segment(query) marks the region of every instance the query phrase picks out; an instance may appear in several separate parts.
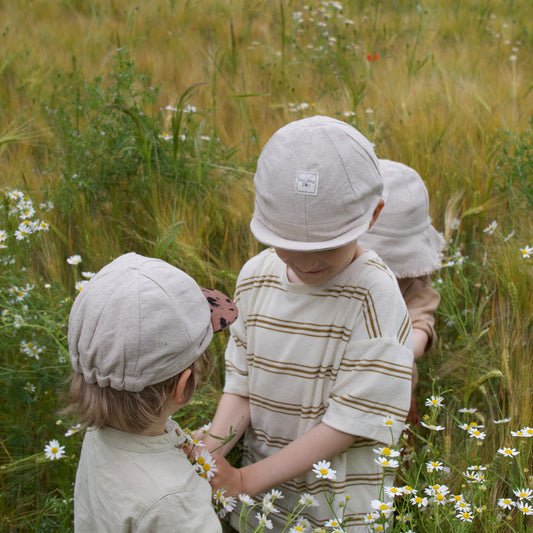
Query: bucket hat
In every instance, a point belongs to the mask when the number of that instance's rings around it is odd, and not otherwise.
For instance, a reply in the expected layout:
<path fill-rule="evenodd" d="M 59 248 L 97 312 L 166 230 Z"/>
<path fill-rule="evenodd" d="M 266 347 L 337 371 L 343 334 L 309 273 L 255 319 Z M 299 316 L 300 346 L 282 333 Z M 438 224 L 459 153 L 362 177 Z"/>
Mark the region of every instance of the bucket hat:
<path fill-rule="evenodd" d="M 429 215 L 429 198 L 427 189 L 420 175 L 413 169 L 399 162 L 381 159 L 379 163 L 384 182 L 385 205 L 373 226 L 358 241 L 361 247 L 375 250 L 398 278 L 415 277 L 429 274 L 441 268 L 445 239 L 432 225 Z"/>
<path fill-rule="evenodd" d="M 117 390 L 140 391 L 149 385 L 161 382 L 178 374 L 192 364 L 207 348 L 214 333 L 230 325 L 237 318 L 237 308 L 231 300 L 217 290 L 202 288 L 186 273 L 159 259 L 145 257 L 134 253 L 128 253 L 117 258 L 99 271 L 83 288 L 75 300 L 69 316 L 68 341 L 70 357 L 74 371 L 82 373 L 87 383 L 97 383 L 101 387 L 111 387 Z"/>
<path fill-rule="evenodd" d="M 374 211 L 381 197 L 383 187 L 378 161 L 371 144 L 358 130 L 344 122 L 327 116 L 315 116 L 289 123 L 277 131 L 265 145 L 260 154 L 254 179 L 255 191 L 255 208 L 250 227 L 256 239 L 266 245 L 294 251 L 316 251 L 336 248 L 355 241 L 367 230 Z"/>

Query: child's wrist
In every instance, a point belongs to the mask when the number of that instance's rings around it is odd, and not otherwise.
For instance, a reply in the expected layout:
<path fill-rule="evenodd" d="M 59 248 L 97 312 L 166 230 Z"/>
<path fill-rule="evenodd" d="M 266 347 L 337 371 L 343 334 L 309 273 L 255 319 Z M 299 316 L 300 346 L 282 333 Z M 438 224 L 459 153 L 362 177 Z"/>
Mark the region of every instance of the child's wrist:
<path fill-rule="evenodd" d="M 251 465 L 249 466 L 242 467 L 237 470 L 240 477 L 240 481 L 239 484 L 242 488 L 242 492 L 243 492 L 251 497 L 255 497 L 257 494 L 263 490 L 261 487 L 257 486 L 257 482 L 261 479 L 257 476 L 253 476 Z"/>

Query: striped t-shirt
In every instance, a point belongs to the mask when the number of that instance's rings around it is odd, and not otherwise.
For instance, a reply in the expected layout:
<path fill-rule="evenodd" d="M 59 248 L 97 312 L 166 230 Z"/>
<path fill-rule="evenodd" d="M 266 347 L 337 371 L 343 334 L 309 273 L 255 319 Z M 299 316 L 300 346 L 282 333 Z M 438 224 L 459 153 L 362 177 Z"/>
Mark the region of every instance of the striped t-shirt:
<path fill-rule="evenodd" d="M 371 511 L 370 501 L 379 497 L 383 469 L 375 461 L 377 456 L 373 449 L 390 444 L 400 436 L 410 403 L 413 354 L 411 325 L 406 307 L 393 274 L 374 252 L 366 251 L 341 272 L 320 286 L 289 283 L 285 265 L 271 248 L 248 260 L 239 274 L 235 297 L 240 316 L 231 327 L 231 336 L 226 353 L 226 381 L 224 392 L 249 397 L 251 421 L 245 440 L 244 464 L 255 462 L 273 454 L 321 422 L 340 431 L 357 436 L 353 445 L 345 452 L 332 459 L 331 466 L 336 472 L 336 481 L 326 481 L 327 488 L 339 495 L 348 495 L 349 532 L 356 532 L 363 524 L 364 516 Z M 287 515 L 295 506 L 303 493 L 314 494 L 322 504 L 317 508 L 309 507 L 304 514 L 314 528 L 333 517 L 322 495 L 323 482 L 310 472 L 278 487 L 285 497 L 275 502 L 280 514 L 269 516 L 280 531 Z M 384 423 L 387 417 L 395 421 L 392 427 Z"/>

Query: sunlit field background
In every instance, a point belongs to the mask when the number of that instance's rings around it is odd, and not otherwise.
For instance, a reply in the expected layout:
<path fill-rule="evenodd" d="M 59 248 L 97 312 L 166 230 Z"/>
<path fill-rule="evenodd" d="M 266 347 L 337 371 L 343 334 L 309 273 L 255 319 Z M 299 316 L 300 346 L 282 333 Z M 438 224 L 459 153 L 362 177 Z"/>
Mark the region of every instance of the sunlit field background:
<path fill-rule="evenodd" d="M 471 516 L 460 518 L 452 503 L 423 507 L 403 502 L 389 524 L 396 531 L 531 531 L 533 498 L 532 306 L 533 282 L 533 3 L 526 1 L 348 1 L 344 2 L 246 1 L 7 0 L 0 3 L 0 489 L 0 531 L 71 531 L 73 484 L 82 435 L 68 431 L 75 422 L 61 416 L 70 368 L 65 338 L 70 305 L 86 279 L 116 256 L 129 251 L 162 258 L 187 271 L 201 283 L 232 294 L 237 274 L 244 261 L 261 249 L 247 227 L 253 210 L 253 175 L 259 150 L 274 131 L 289 121 L 317 114 L 329 115 L 353 124 L 374 143 L 378 157 L 400 161 L 419 171 L 429 189 L 433 224 L 447 239 L 445 265 L 432 281 L 443 297 L 437 316 L 438 347 L 421 363 L 417 399 L 424 420 L 408 466 L 398 473 L 400 485 L 412 485 L 422 496 L 429 485 L 442 484 L 471 504 Z M 212 416 L 223 381 L 224 337 L 211 344 L 214 364 L 204 386 L 179 419 L 183 427 L 198 428 Z M 56 460 L 43 450 L 54 439 L 64 448 Z M 438 462 L 443 466 L 428 472 L 427 462 Z M 431 395 L 444 400 L 424 405 Z"/>

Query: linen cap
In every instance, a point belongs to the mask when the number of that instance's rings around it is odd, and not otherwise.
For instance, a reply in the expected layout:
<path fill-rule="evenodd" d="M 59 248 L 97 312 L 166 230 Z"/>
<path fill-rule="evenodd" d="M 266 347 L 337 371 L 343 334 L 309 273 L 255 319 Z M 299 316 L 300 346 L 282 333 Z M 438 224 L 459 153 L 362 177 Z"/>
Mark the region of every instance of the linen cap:
<path fill-rule="evenodd" d="M 143 390 L 146 386 L 161 382 L 178 374 L 189 366 L 205 351 L 211 340 L 214 331 L 219 331 L 233 322 L 237 316 L 236 305 L 219 291 L 199 287 L 193 279 L 182 271 L 161 260 L 129 253 L 119 257 L 101 269 L 84 287 L 74 301 L 69 317 L 68 340 L 70 358 L 74 371 L 82 373 L 86 381 L 104 387 L 135 392 Z"/>
<path fill-rule="evenodd" d="M 430 274 L 442 267 L 442 259 L 445 242 L 443 235 L 432 226 L 429 214 L 429 198 L 427 189 L 420 175 L 413 169 L 399 162 L 381 159 L 379 162 L 384 182 L 386 201 L 380 215 L 372 227 L 358 241 L 361 247 L 375 250 L 398 278 L 415 277 Z"/>
<path fill-rule="evenodd" d="M 333 118 L 324 116 L 315 116 L 289 123 L 277 131 L 264 146 L 260 154 L 254 179 L 255 191 L 255 208 L 250 227 L 257 240 L 269 246 L 296 251 L 316 251 L 336 248 L 357 240 L 360 235 L 367 230 L 374 211 L 381 197 L 383 187 L 378 161 L 371 144 L 362 134 L 349 124 Z"/>

